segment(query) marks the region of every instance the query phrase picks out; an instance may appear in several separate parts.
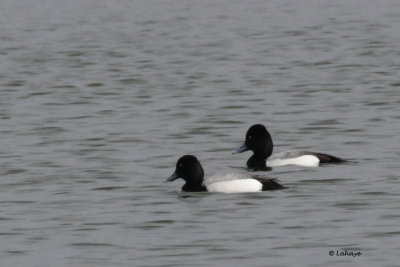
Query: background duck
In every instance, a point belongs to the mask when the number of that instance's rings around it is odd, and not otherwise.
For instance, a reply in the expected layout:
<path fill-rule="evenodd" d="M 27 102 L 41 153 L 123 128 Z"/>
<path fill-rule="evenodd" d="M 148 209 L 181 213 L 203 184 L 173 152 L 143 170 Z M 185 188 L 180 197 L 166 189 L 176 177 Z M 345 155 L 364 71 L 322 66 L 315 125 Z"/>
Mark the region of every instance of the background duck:
<path fill-rule="evenodd" d="M 262 170 L 268 170 L 270 167 L 288 165 L 313 166 L 318 166 L 319 164 L 332 163 L 342 163 L 347 161 L 345 160 L 328 154 L 306 151 L 291 151 L 279 153 L 272 156 L 273 148 L 273 144 L 271 136 L 264 125 L 260 124 L 255 124 L 249 128 L 246 134 L 245 141 L 242 146 L 241 146 L 232 153 L 241 153 L 249 150 L 253 151 L 253 155 L 247 160 L 247 168 L 255 171 Z"/>

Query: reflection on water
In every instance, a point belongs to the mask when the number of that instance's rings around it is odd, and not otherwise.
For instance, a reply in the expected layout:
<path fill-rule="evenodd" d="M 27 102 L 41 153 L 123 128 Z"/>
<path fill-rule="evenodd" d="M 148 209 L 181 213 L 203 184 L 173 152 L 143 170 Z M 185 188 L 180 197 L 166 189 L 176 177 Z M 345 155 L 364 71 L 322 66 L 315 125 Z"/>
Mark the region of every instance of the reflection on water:
<path fill-rule="evenodd" d="M 31 265 L 42 266 L 54 261 L 60 266 L 101 266 L 120 265 L 151 266 L 202 265 L 225 266 L 229 264 L 256 266 L 275 265 L 370 264 L 397 265 L 397 252 L 400 248 L 397 205 L 399 188 L 398 148 L 400 129 L 399 65 L 397 61 L 400 41 L 398 2 L 365 3 L 361 6 L 355 1 L 335 3 L 262 2 L 191 1 L 185 2 L 140 2 L 124 1 L 82 1 L 74 4 L 57 1 L 39 4 L 26 1 L 5 1 L 0 10 L 0 114 L 1 234 L 7 242 L 1 242 L 0 261 L 2 266 Z M 357 164 L 311 168 L 290 166 L 271 169 L 267 176 L 278 178 L 289 190 L 251 194 L 181 193 L 182 180 L 169 185 L 161 182 L 173 171 L 176 160 L 184 154 L 194 154 L 200 159 L 208 176 L 227 168 L 241 172 L 249 154 L 231 155 L 231 151 L 240 144 L 248 127 L 255 123 L 265 123 L 273 138 L 276 152 L 292 149 L 309 149 L 355 160 Z M 329 251 L 361 251 L 360 257 L 329 256 Z"/>

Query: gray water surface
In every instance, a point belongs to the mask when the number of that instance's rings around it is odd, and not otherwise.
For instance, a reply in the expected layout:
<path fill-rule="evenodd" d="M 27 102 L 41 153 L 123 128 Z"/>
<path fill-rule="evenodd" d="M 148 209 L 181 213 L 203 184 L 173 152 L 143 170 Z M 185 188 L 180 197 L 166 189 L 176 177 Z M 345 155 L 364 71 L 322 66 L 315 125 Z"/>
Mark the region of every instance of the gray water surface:
<path fill-rule="evenodd" d="M 400 127 L 400 8 L 398 1 L 166 1 L 18 1 L 4 0 L 0 5 L 0 266 L 293 266 L 350 265 L 397 266 L 400 247 L 399 207 L 400 191 L 399 159 Z M 248 127 L 255 123 L 265 123 L 273 138 L 276 152 L 292 149 L 304 149 L 331 154 L 356 161 L 356 164 L 331 165 L 314 168 L 289 166 L 276 168 L 263 174 L 279 179 L 289 190 L 244 194 L 181 193 L 182 180 L 166 184 L 162 182 L 174 171 L 176 159 L 185 154 L 195 154 L 202 163 L 207 176 L 223 170 L 240 171 L 250 154 L 231 155 L 231 151 L 241 143 Z M 335 255 L 346 250 L 362 254 L 356 257 Z"/>

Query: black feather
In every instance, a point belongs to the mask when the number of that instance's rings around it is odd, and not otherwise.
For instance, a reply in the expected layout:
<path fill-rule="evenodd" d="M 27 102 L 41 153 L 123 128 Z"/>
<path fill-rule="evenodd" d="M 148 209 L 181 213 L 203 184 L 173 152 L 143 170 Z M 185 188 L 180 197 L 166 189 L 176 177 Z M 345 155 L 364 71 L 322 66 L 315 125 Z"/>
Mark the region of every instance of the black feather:
<path fill-rule="evenodd" d="M 279 184 L 277 179 L 271 178 L 266 178 L 260 175 L 252 175 L 252 178 L 256 179 L 258 181 L 262 184 L 262 191 L 277 190 L 286 189 L 287 187 L 282 186 L 284 185 Z"/>
<path fill-rule="evenodd" d="M 343 163 L 347 162 L 347 161 L 338 157 L 333 156 L 328 154 L 313 152 L 304 151 L 303 153 L 302 151 L 302 155 L 313 155 L 317 157 L 320 161 L 321 164 L 332 163 L 337 163 L 335 164 Z"/>

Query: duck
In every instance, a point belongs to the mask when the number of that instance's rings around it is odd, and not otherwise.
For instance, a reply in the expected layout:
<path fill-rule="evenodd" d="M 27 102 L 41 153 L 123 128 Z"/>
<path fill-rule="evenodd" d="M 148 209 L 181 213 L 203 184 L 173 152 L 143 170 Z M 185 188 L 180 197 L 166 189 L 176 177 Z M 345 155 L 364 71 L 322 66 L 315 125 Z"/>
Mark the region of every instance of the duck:
<path fill-rule="evenodd" d="M 269 170 L 273 167 L 288 165 L 294 165 L 314 167 L 318 166 L 321 164 L 337 164 L 347 162 L 344 159 L 327 154 L 308 151 L 289 151 L 276 154 L 272 156 L 273 146 L 271 135 L 263 124 L 255 124 L 249 128 L 246 134 L 244 143 L 240 147 L 233 151 L 233 154 L 240 153 L 250 150 L 254 153 L 248 160 L 246 164 L 248 170 L 257 171 L 264 171 Z"/>
<path fill-rule="evenodd" d="M 252 175 L 245 173 L 230 173 L 223 175 L 217 175 L 204 179 L 204 171 L 202 165 L 196 157 L 192 155 L 183 155 L 177 162 L 175 171 L 170 177 L 165 180 L 165 182 L 172 182 L 181 177 L 185 182 L 182 188 L 182 191 L 187 192 L 209 192 L 232 193 L 259 192 L 261 191 L 285 189 L 286 187 L 277 182 L 277 179 L 269 178 L 259 175 Z"/>

